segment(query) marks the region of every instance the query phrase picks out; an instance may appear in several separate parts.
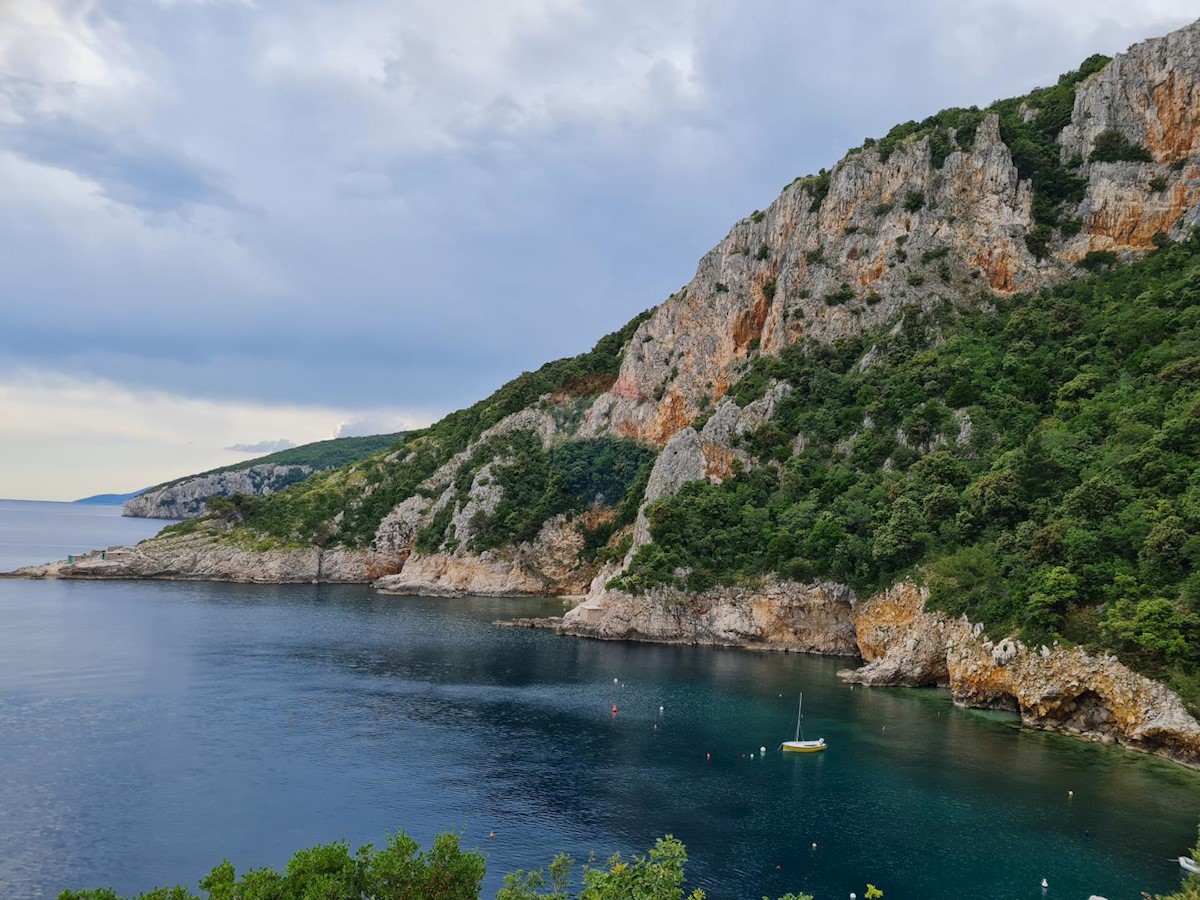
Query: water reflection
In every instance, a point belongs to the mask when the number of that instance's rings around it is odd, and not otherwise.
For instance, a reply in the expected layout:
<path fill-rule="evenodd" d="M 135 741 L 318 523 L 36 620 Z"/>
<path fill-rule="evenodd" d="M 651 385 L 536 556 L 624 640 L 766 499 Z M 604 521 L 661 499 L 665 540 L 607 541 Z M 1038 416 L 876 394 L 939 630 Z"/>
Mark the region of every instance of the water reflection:
<path fill-rule="evenodd" d="M 546 633 L 494 628 L 493 618 L 554 612 L 551 602 L 384 598 L 358 587 L 0 582 L 0 611 L 9 627 L 0 633 L 0 839 L 11 852 L 0 863 L 0 880 L 19 896 L 53 896 L 61 887 L 111 883 L 126 892 L 196 877 L 227 854 L 241 866 L 282 863 L 295 847 L 344 836 L 361 843 L 401 824 L 421 840 L 456 825 L 488 852 L 491 890 L 504 871 L 543 864 L 560 848 L 578 856 L 641 849 L 667 831 L 688 843 L 692 878 L 715 898 L 754 898 L 802 888 L 829 899 L 877 882 L 893 897 L 1040 896 L 1040 878 L 1049 877 L 1059 894 L 1125 896 L 1172 887 L 1177 873 L 1164 861 L 1190 844 L 1200 809 L 1200 787 L 1191 773 L 1117 750 L 1015 729 L 1011 719 L 955 709 L 944 692 L 853 689 L 835 680 L 845 660 L 563 639 Z M 830 742 L 825 755 L 784 757 L 773 751 L 794 729 L 795 696 L 805 692 L 806 730 Z"/>

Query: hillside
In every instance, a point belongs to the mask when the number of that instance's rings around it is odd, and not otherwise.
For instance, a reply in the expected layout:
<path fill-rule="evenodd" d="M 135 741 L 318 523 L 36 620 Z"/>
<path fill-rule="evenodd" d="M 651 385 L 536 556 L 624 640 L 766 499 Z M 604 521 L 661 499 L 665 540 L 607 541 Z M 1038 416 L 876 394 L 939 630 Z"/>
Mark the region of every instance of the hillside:
<path fill-rule="evenodd" d="M 123 495 L 116 502 L 124 503 L 123 515 L 135 517 L 164 518 L 191 518 L 205 512 L 205 502 L 212 497 L 227 497 L 238 493 L 253 496 L 265 496 L 303 480 L 313 473 L 343 466 L 396 444 L 403 438 L 404 433 L 340 438 L 306 444 L 160 484 L 131 495 Z M 98 502 L 90 498 L 83 502 Z"/>
<path fill-rule="evenodd" d="M 116 506 L 122 505 L 126 502 L 142 493 L 148 489 L 120 494 L 110 493 L 93 495 L 88 497 L 78 499 L 71 502 L 79 504 L 95 505 Z"/>
<path fill-rule="evenodd" d="M 794 180 L 771 205 L 744 218 L 702 259 L 690 284 L 578 357 L 550 363 L 387 450 L 264 498 L 233 497 L 207 518 L 175 525 L 128 560 L 69 574 L 372 582 L 395 593 L 587 594 L 587 600 L 551 626 L 576 634 L 860 654 L 867 666 L 847 676 L 870 683 L 948 683 L 959 702 L 1019 710 L 1029 724 L 1064 728 L 1200 764 L 1200 729 L 1179 698 L 1200 704 L 1200 443 L 1200 49 L 1199 22 L 1110 59 L 1095 55 L 1051 86 L 981 108 L 947 110 L 856 147 L 828 170 Z"/>

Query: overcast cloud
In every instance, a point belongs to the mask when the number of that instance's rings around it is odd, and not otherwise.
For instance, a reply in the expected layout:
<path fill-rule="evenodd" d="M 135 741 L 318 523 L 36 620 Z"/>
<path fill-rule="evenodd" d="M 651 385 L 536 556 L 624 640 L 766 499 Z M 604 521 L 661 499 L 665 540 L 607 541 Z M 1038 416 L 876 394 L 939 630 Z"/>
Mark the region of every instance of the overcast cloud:
<path fill-rule="evenodd" d="M 14 435 L 21 417 L 56 416 L 56 393 L 21 385 L 71 384 L 84 391 L 120 390 L 124 398 L 168 397 L 213 408 L 310 410 L 327 424 L 282 433 L 274 420 L 225 437 L 179 428 L 218 464 L 230 461 L 226 446 L 413 427 L 478 398 L 522 370 L 582 349 L 689 280 L 697 260 L 738 218 L 767 203 L 793 178 L 830 164 L 865 137 L 949 105 L 980 104 L 1046 83 L 1094 52 L 1112 52 L 1185 23 L 1197 14 L 1191 2 L 980 0 L 973 2 L 787 2 L 447 0 L 5 0 L 0 6 L 0 387 L 7 400 L 0 423 L 0 496 L 65 496 Z M 131 438 L 130 460 L 179 476 L 193 464 Z M 153 481 L 97 463 L 86 492 L 133 489 Z"/>

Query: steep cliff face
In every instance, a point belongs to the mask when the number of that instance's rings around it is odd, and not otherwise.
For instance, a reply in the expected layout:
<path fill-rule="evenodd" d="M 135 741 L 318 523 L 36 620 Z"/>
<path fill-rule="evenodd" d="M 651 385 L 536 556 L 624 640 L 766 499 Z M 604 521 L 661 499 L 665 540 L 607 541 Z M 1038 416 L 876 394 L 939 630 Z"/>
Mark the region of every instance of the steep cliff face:
<path fill-rule="evenodd" d="M 375 588 L 382 593 L 435 596 L 494 596 L 579 594 L 586 590 L 595 569 L 580 561 L 583 539 L 570 517 L 558 516 L 546 522 L 536 538 L 513 547 L 505 547 L 476 554 L 463 552 L 441 552 L 428 555 L 417 554 L 408 558 L 401 572 L 375 581 Z"/>
<path fill-rule="evenodd" d="M 137 496 L 125 503 L 122 515 L 136 517 L 178 519 L 191 518 L 205 513 L 205 501 L 214 496 L 227 497 L 236 494 L 264 497 L 300 481 L 312 474 L 315 469 L 306 465 L 289 465 L 263 464 L 235 471 L 196 476 Z"/>
<path fill-rule="evenodd" d="M 1005 295 L 1059 281 L 1078 273 L 1073 264 L 1093 249 L 1130 254 L 1150 249 L 1159 238 L 1195 221 L 1200 192 L 1200 166 L 1195 158 L 1200 138 L 1200 22 L 1170 35 L 1139 44 L 1078 85 L 1071 121 L 1059 136 L 1063 164 L 1086 183 L 1082 200 L 1062 210 L 1063 222 L 1078 220 L 1079 233 L 1067 229 L 1049 234 L 1043 259 L 1030 250 L 1037 233 L 1032 182 L 1021 178 L 1011 150 L 1002 139 L 997 114 L 986 115 L 971 139 L 953 138 L 968 147 L 936 158 L 931 135 L 900 145 L 889 154 L 874 146 L 847 155 L 824 177 L 797 179 L 766 209 L 740 222 L 703 258 L 691 283 L 663 303 L 633 336 L 614 387 L 590 409 L 584 432 L 622 434 L 662 445 L 720 398 L 738 378 L 754 353 L 773 353 L 803 338 L 827 341 L 889 322 L 904 305 L 975 302 L 985 293 Z M 1088 162 L 1099 135 L 1114 130 L 1131 145 L 1148 147 L 1153 161 Z"/>

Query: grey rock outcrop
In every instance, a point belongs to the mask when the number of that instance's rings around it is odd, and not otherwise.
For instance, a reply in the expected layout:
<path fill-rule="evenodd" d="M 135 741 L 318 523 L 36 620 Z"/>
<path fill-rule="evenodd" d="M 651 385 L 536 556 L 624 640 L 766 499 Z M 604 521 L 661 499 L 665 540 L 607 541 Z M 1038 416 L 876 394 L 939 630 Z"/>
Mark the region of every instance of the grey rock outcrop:
<path fill-rule="evenodd" d="M 313 473 L 313 468 L 306 465 L 286 465 L 264 464 L 235 471 L 198 476 L 138 495 L 125 503 L 122 515 L 133 517 L 184 519 L 199 516 L 205 512 L 205 501 L 214 496 L 225 497 L 240 494 L 263 497 L 303 480 Z"/>
<path fill-rule="evenodd" d="M 636 596 L 614 590 L 593 595 L 551 625 L 561 634 L 608 639 L 741 647 L 851 656 L 857 654 L 853 614 L 854 592 L 844 586 L 831 583 L 804 584 L 771 580 L 756 588 L 719 588 L 697 594 L 662 588 Z"/>
<path fill-rule="evenodd" d="M 208 532 L 182 535 L 164 535 L 129 548 L 117 548 L 76 558 L 74 562 L 58 562 L 18 569 L 15 575 L 31 578 L 210 580 L 250 583 L 368 583 L 400 570 L 404 560 L 402 552 L 309 548 L 282 550 L 253 550 L 221 542 Z"/>
<path fill-rule="evenodd" d="M 595 570 L 580 564 L 579 556 L 583 545 L 582 536 L 569 517 L 561 515 L 548 520 L 533 541 L 476 554 L 463 552 L 441 552 L 429 555 L 412 555 L 400 572 L 380 579 L 373 585 L 381 593 L 438 596 L 496 596 L 581 594 L 586 588 Z"/>

